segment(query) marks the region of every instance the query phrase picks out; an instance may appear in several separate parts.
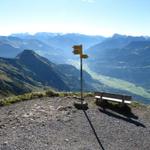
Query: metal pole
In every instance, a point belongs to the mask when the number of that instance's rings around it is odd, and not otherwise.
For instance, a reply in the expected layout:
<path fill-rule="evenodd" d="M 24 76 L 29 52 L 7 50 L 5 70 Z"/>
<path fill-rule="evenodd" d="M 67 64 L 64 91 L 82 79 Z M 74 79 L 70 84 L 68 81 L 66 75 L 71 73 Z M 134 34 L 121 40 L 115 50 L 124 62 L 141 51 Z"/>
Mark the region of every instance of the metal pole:
<path fill-rule="evenodd" d="M 82 66 L 82 56 L 80 56 L 80 79 L 81 93 L 81 104 L 83 104 L 83 79 Z"/>

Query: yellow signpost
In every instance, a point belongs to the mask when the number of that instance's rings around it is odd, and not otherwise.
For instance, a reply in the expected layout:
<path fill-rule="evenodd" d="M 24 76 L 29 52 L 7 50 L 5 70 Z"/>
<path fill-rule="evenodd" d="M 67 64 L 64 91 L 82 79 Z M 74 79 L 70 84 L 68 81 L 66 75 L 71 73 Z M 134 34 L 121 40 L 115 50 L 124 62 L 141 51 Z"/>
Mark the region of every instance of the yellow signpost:
<path fill-rule="evenodd" d="M 88 58 L 88 55 L 84 54 L 82 54 L 81 57 L 85 59 Z"/>
<path fill-rule="evenodd" d="M 72 52 L 75 54 L 80 54 L 81 56 L 82 52 L 82 45 L 76 45 L 74 46 L 73 47 L 74 51 Z"/>
<path fill-rule="evenodd" d="M 84 102 L 83 95 L 83 75 L 82 71 L 83 73 L 82 65 L 83 67 L 82 59 L 84 59 L 88 58 L 88 55 L 84 54 L 83 53 L 82 45 L 74 45 L 73 48 L 73 53 L 76 55 L 80 55 L 80 82 L 81 90 L 80 88 L 81 92 L 81 105 L 83 105 L 83 100 Z"/>

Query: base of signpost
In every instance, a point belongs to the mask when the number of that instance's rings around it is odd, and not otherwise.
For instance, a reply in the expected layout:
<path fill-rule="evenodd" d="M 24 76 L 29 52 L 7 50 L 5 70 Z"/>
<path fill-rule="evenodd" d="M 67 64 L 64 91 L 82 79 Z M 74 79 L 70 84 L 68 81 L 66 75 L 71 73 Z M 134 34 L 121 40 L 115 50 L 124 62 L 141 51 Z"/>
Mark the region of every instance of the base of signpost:
<path fill-rule="evenodd" d="M 88 103 L 84 101 L 80 102 L 82 101 L 76 101 L 75 100 L 74 105 L 77 109 L 83 110 L 87 110 L 88 108 Z"/>

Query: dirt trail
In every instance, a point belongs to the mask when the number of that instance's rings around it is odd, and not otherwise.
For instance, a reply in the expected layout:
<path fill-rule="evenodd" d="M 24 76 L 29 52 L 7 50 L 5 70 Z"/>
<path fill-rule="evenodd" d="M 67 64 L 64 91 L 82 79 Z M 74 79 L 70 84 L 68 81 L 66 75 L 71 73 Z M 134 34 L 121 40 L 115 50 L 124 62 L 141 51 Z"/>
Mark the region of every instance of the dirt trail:
<path fill-rule="evenodd" d="M 73 103 L 75 99 L 68 97 L 60 98 L 59 96 L 54 98 L 48 98 L 36 99 L 22 102 L 0 108 L 0 150 L 98 150 L 102 149 L 109 150 L 150 150 L 150 109 L 140 108 L 132 108 L 133 118 L 130 118 L 113 110 L 107 109 L 105 111 L 94 105 L 92 98 L 86 98 L 86 101 L 90 103 L 89 108 L 86 112 L 87 117 L 88 117 L 92 124 L 98 137 L 101 146 L 98 142 L 87 120 L 83 111 L 82 110 L 78 110 L 73 107 Z"/>

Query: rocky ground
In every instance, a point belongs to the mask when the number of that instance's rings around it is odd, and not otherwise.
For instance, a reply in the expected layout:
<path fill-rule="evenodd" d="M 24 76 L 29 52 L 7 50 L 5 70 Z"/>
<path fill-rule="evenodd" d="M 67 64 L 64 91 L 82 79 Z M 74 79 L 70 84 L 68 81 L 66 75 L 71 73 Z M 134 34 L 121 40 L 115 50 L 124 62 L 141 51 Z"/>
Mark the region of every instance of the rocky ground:
<path fill-rule="evenodd" d="M 70 97 L 56 97 L 54 98 L 44 98 L 21 102 L 0 108 L 0 150 L 102 150 L 150 150 L 150 108 L 142 107 L 132 107 L 132 115 L 127 115 L 123 113 L 110 109 L 103 110 L 103 109 L 95 105 L 92 98 L 86 98 L 86 100 L 89 104 L 89 109 L 86 111 L 78 110 L 72 106 L 75 99 Z M 92 129 L 88 121 L 88 118 L 94 129 Z M 93 130 L 96 132 L 97 138 L 93 133 Z"/>

